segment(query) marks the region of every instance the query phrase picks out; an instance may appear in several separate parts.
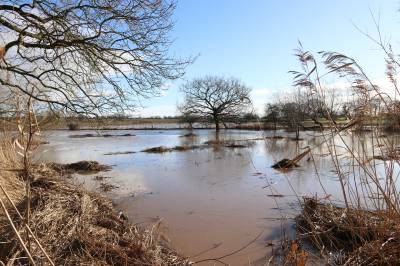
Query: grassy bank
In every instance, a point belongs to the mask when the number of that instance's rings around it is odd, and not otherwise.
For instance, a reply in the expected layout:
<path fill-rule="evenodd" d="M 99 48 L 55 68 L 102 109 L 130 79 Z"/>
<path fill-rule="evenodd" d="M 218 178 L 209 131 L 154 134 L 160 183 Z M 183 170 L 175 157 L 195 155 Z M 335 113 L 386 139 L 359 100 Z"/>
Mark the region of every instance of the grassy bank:
<path fill-rule="evenodd" d="M 26 208 L 25 183 L 21 170 L 21 163 L 13 150 L 11 142 L 3 139 L 1 147 L 0 160 L 2 171 L 0 177 L 0 199 L 3 207 L 0 212 L 0 265 L 29 265 L 29 255 L 31 259 L 31 264 L 44 265 L 187 265 L 188 261 L 171 250 L 158 234 L 157 225 L 146 229 L 141 229 L 128 222 L 125 217 L 117 212 L 110 200 L 96 193 L 89 192 L 83 188 L 67 182 L 63 177 L 73 171 L 79 171 L 78 166 L 93 167 L 104 169 L 100 165 L 89 163 L 65 165 L 54 164 L 46 165 L 33 165 L 29 170 L 30 176 L 30 211 L 29 224 L 25 223 Z"/>

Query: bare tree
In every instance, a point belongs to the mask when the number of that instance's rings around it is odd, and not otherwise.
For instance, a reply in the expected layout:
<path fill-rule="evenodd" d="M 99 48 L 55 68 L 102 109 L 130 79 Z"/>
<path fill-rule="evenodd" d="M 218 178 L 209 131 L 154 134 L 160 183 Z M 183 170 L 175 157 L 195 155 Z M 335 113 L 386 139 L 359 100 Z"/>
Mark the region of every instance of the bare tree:
<path fill-rule="evenodd" d="M 285 96 L 280 99 L 282 120 L 286 123 L 288 130 L 295 132 L 295 139 L 298 140 L 300 139 L 300 130 L 303 126 L 303 123 L 306 117 L 305 109 L 304 96 L 303 98 L 300 90 L 296 90 L 296 91 Z"/>
<path fill-rule="evenodd" d="M 280 118 L 281 106 L 277 103 L 269 103 L 265 105 L 265 111 L 264 109 L 265 117 L 265 121 L 268 122 L 272 122 L 274 126 L 274 130 L 277 130 L 277 124 Z"/>
<path fill-rule="evenodd" d="M 189 129 L 193 129 L 193 124 L 197 122 L 199 122 L 200 119 L 196 116 L 189 113 L 186 113 L 184 110 L 182 113 L 181 111 L 181 116 L 179 118 L 179 123 L 187 123 Z"/>
<path fill-rule="evenodd" d="M 251 101 L 249 97 L 250 89 L 240 81 L 234 78 L 227 78 L 211 76 L 206 76 L 206 77 L 195 79 L 185 84 L 181 87 L 181 90 L 184 94 L 184 102 L 181 107 L 184 113 L 194 115 L 200 117 L 207 117 L 211 118 L 215 125 L 216 131 L 219 131 L 221 121 L 223 124 L 226 119 L 243 114 L 251 109 Z"/>
<path fill-rule="evenodd" d="M 172 58 L 169 54 L 171 40 L 169 33 L 173 26 L 171 16 L 176 6 L 174 0 L 71 0 L 67 1 L 49 0 L 2 0 L 0 6 L 0 84 L 9 90 L 20 91 L 39 101 L 45 102 L 55 107 L 79 113 L 88 113 L 109 110 L 121 111 L 129 107 L 133 107 L 138 97 L 147 97 L 159 93 L 166 81 L 176 79 L 183 76 L 185 67 L 193 60 Z"/>

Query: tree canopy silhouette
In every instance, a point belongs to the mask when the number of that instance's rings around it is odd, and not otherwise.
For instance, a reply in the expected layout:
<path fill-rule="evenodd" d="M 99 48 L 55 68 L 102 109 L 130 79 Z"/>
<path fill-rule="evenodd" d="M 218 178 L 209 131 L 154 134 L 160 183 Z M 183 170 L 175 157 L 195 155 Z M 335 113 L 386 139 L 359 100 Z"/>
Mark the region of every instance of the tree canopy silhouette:
<path fill-rule="evenodd" d="M 243 84 L 240 80 L 233 78 L 227 78 L 212 76 L 206 76 L 208 77 L 198 78 L 184 84 L 181 88 L 181 90 L 184 94 L 184 103 L 179 108 L 183 113 L 201 117 L 211 118 L 215 125 L 217 132 L 220 128 L 220 122 L 224 122 L 226 119 L 241 115 L 247 112 L 251 107 L 250 92 L 250 88 Z"/>
<path fill-rule="evenodd" d="M 87 113 L 115 110 L 121 111 L 128 107 L 135 106 L 137 98 L 157 95 L 168 80 L 176 79 L 182 76 L 186 66 L 193 60 L 176 58 L 170 55 L 171 40 L 169 33 L 173 26 L 171 16 L 176 6 L 175 1 L 163 0 L 2 0 L 0 6 L 0 84 L 5 88 L 26 94 L 39 101 L 46 102 L 52 107 L 56 107 L 79 113 Z"/>

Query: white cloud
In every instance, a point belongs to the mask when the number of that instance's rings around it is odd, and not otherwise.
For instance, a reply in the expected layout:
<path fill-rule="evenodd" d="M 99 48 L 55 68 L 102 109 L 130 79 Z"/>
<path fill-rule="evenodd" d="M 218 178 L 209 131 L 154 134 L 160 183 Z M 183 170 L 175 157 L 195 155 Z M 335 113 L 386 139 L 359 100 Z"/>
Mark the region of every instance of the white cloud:
<path fill-rule="evenodd" d="M 153 106 L 145 107 L 142 109 L 137 110 L 134 115 L 137 116 L 147 117 L 152 116 L 174 116 L 178 114 L 176 107 L 176 105 L 155 105 Z"/>
<path fill-rule="evenodd" d="M 256 89 L 252 90 L 251 94 L 253 97 L 256 96 L 264 96 L 271 95 L 275 90 L 268 88 L 258 88 L 260 89 Z"/>
<path fill-rule="evenodd" d="M 277 98 L 285 94 L 290 93 L 294 91 L 294 87 L 288 86 L 290 87 L 277 89 L 265 88 L 259 88 L 252 90 L 251 95 L 252 100 L 255 111 L 261 116 L 264 112 L 265 104 L 273 101 Z M 335 97 L 337 97 L 337 102 L 343 102 L 348 101 L 352 99 L 352 94 L 351 83 L 347 81 L 343 80 L 338 80 L 335 82 L 329 83 L 329 82 L 322 84 L 323 87 L 329 89 L 335 89 L 336 92 Z M 372 80 L 372 83 L 379 86 L 381 92 L 385 93 L 392 98 L 395 94 L 395 90 L 390 82 L 387 77 L 383 77 L 376 79 Z M 397 80 L 400 80 L 400 75 L 396 76 Z"/>
<path fill-rule="evenodd" d="M 262 115 L 264 114 L 265 104 L 271 102 L 279 96 L 279 95 L 290 92 L 292 88 L 280 89 L 263 88 L 259 88 L 251 91 L 250 96 L 252 100 L 254 109 L 257 114 Z"/>

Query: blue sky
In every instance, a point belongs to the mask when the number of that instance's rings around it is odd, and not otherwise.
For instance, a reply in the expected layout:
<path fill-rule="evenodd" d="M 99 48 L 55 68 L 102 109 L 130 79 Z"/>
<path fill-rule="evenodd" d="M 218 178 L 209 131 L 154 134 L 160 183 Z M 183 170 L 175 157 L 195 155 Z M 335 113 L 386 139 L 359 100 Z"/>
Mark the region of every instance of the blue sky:
<path fill-rule="evenodd" d="M 300 1 L 292 0 L 180 0 L 174 15 L 176 25 L 171 35 L 175 40 L 170 52 L 180 57 L 200 55 L 193 65 L 189 66 L 184 79 L 188 79 L 209 74 L 214 75 L 234 76 L 239 78 L 253 89 L 253 100 L 258 111 L 262 111 L 263 104 L 271 100 L 273 95 L 290 88 L 292 80 L 287 71 L 297 69 L 297 63 L 292 52 L 298 45 L 298 39 L 302 42 L 305 49 L 315 52 L 323 50 L 332 50 L 344 53 L 358 60 L 372 78 L 379 79 L 383 77 L 385 70 L 382 55 L 374 44 L 359 32 L 354 25 L 374 35 L 376 32 L 371 13 L 380 18 L 380 25 L 383 36 L 392 42 L 396 48 L 400 41 L 400 0 L 304 0 Z M 172 83 L 162 97 L 141 101 L 145 108 L 137 111 L 141 116 L 159 115 L 177 115 L 176 104 L 183 100 L 179 92 L 179 86 L 184 80 L 179 80 Z"/>

